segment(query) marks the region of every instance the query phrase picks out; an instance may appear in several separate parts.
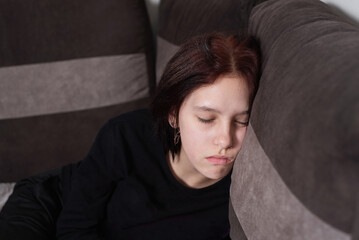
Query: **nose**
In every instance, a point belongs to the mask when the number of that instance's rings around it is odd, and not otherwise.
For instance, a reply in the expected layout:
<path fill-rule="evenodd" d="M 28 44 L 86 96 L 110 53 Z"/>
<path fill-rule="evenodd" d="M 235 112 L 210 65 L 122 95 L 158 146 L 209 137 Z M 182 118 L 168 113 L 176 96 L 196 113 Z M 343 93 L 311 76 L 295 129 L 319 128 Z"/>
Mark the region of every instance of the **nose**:
<path fill-rule="evenodd" d="M 222 125 L 218 127 L 218 131 L 216 135 L 214 143 L 219 146 L 221 150 L 223 149 L 227 149 L 231 147 L 233 147 L 233 133 L 231 124 L 222 124 Z"/>

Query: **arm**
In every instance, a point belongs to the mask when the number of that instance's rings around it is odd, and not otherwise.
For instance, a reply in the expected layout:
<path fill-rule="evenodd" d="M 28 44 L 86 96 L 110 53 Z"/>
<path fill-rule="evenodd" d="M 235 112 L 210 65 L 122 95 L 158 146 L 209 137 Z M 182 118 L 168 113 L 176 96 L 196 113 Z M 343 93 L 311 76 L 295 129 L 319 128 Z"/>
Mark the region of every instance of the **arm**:
<path fill-rule="evenodd" d="M 121 146 L 121 141 L 118 133 L 114 127 L 108 123 L 100 130 L 90 151 L 86 157 L 81 163 L 75 172 L 71 186 L 71 189 L 66 199 L 64 199 L 64 206 L 57 223 L 57 238 L 61 240 L 66 239 L 74 239 L 78 240 L 83 239 L 89 240 L 96 239 L 102 239 L 99 230 L 99 226 L 105 216 L 107 203 L 114 189 L 116 181 L 121 179 L 123 167 L 118 165 L 122 164 L 115 160 L 119 158 L 115 146 Z"/>

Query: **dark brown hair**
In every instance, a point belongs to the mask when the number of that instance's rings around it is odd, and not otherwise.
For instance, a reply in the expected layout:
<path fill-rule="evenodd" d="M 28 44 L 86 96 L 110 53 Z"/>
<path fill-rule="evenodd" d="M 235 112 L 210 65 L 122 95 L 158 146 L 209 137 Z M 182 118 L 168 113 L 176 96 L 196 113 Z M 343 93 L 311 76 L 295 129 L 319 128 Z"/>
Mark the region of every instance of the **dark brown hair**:
<path fill-rule="evenodd" d="M 177 118 L 178 123 L 178 114 L 181 106 L 186 97 L 195 90 L 202 86 L 214 83 L 219 76 L 228 75 L 237 75 L 244 78 L 250 92 L 250 105 L 252 104 L 258 85 L 260 63 L 259 46 L 256 40 L 252 37 L 241 37 L 234 35 L 228 37 L 219 33 L 212 33 L 196 37 L 183 44 L 180 48 L 168 63 L 157 87 L 152 102 L 152 113 L 156 132 L 162 141 L 164 145 L 165 152 L 170 151 L 174 154 L 179 152 L 182 143 L 174 144 L 174 136 L 175 132 L 168 122 L 168 118 L 170 114 L 174 114 Z"/>

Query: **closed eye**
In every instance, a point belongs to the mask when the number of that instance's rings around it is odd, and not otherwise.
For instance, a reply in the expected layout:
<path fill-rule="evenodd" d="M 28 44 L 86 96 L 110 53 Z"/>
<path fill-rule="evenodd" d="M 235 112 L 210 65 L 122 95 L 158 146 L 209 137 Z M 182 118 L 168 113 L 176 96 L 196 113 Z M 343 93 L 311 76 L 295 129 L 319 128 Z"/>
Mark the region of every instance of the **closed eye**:
<path fill-rule="evenodd" d="M 205 119 L 198 117 L 198 120 L 201 122 L 206 123 L 210 123 L 214 121 L 214 119 Z"/>
<path fill-rule="evenodd" d="M 239 121 L 235 121 L 237 124 L 245 126 L 248 126 L 249 122 L 250 121 L 245 122 Z"/>

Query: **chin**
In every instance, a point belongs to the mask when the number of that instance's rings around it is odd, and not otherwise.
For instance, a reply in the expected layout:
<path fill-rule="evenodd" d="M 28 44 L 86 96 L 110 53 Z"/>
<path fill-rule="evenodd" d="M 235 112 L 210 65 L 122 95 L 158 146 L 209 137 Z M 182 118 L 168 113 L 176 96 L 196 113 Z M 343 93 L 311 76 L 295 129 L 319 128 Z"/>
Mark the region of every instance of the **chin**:
<path fill-rule="evenodd" d="M 231 169 L 231 168 L 229 169 L 222 169 L 215 171 L 207 172 L 209 173 L 205 174 L 206 177 L 213 180 L 219 180 L 223 178 L 228 175 Z"/>

